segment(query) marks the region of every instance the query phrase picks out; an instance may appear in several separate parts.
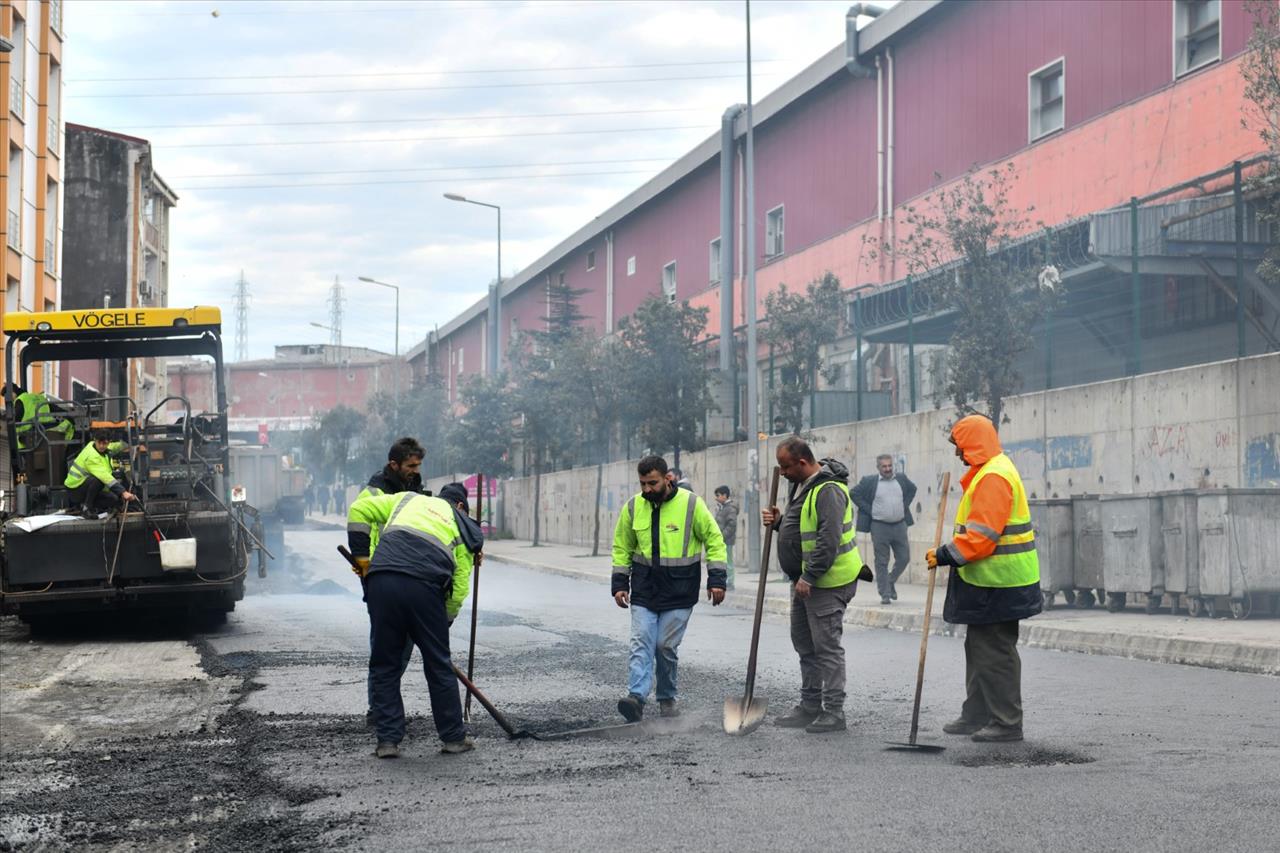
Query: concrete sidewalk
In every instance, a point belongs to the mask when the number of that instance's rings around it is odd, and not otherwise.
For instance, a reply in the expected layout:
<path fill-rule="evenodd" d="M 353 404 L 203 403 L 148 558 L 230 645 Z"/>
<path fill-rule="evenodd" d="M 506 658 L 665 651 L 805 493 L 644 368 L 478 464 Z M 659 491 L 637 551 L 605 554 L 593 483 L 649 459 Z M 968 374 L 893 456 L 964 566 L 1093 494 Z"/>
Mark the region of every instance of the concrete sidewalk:
<path fill-rule="evenodd" d="M 1269 675 L 1280 675 L 1280 618 L 1258 618 L 1245 620 L 1194 618 L 1164 614 L 1148 615 L 1136 607 L 1114 614 L 1100 607 L 1089 610 L 1058 607 L 1022 623 L 1020 640 L 1025 645 L 1062 651 L 1108 655 Z M 598 557 L 591 557 L 587 547 L 548 544 L 533 547 L 529 541 L 493 539 L 486 542 L 485 553 L 499 561 L 551 573 L 607 584 L 611 574 L 611 559 L 605 542 Z M 846 624 L 913 632 L 922 630 L 926 586 L 898 583 L 899 600 L 881 606 L 874 584 L 859 584 L 859 594 L 846 610 Z M 765 611 L 784 616 L 790 611 L 790 587 L 776 570 L 766 583 Z M 738 573 L 735 590 L 726 595 L 726 604 L 748 610 L 754 608 L 758 576 Z M 948 625 L 941 620 L 945 590 L 941 584 L 935 593 L 931 633 L 963 636 L 964 627 Z M 310 523 L 345 530 L 346 518 L 332 514 L 309 516 Z"/>

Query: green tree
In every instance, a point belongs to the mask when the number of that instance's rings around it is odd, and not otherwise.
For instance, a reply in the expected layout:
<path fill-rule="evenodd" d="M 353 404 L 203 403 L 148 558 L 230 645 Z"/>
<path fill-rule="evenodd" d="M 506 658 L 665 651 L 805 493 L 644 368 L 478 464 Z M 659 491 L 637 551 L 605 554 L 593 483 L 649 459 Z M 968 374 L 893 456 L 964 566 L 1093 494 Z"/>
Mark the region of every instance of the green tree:
<path fill-rule="evenodd" d="M 1241 71 L 1245 81 L 1245 97 L 1250 103 L 1241 119 L 1243 126 L 1257 130 L 1266 150 L 1266 159 L 1262 170 L 1253 178 L 1251 190 L 1261 216 L 1274 223 L 1280 222 L 1280 9 L 1273 0 L 1248 0 L 1246 7 L 1255 24 L 1242 60 Z M 1272 244 L 1258 269 L 1259 275 L 1269 282 L 1280 283 L 1280 244 Z"/>
<path fill-rule="evenodd" d="M 793 433 L 800 433 L 803 422 L 804 408 L 816 390 L 816 378 L 821 375 L 829 384 L 839 378 L 840 365 L 827 365 L 822 356 L 822 348 L 838 338 L 845 324 L 846 299 L 837 277 L 828 272 L 820 280 L 809 283 L 804 293 L 791 293 L 785 284 L 766 297 L 767 326 L 764 340 L 773 346 L 775 355 L 794 377 L 791 381 L 776 383 L 771 391 L 772 403 Z"/>
<path fill-rule="evenodd" d="M 499 374 L 493 377 L 473 376 L 463 384 L 460 390 L 460 398 L 466 413 L 452 421 L 445 431 L 451 469 L 483 474 L 487 477 L 503 477 L 512 473 L 510 450 L 515 431 L 513 424 L 516 417 L 506 374 Z"/>
<path fill-rule="evenodd" d="M 407 435 L 421 442 L 427 454 L 424 464 L 424 477 L 427 470 L 444 471 L 453 469 L 450 465 L 450 446 L 447 440 L 447 433 L 452 421 L 445 388 L 438 378 L 430 377 L 417 383 L 410 390 L 401 393 L 398 402 L 393 394 L 384 391 L 370 398 L 368 407 L 370 415 L 366 426 L 369 472 L 377 470 L 385 464 L 387 449 L 397 440 Z"/>
<path fill-rule="evenodd" d="M 685 303 L 669 303 L 663 298 L 651 295 L 633 313 L 620 322 L 622 371 L 627 395 L 627 415 L 641 441 L 655 452 L 674 449 L 674 466 L 679 466 L 681 451 L 699 449 L 698 425 L 715 406 L 710 389 L 711 374 L 702 344 L 708 308 L 695 308 Z"/>
<path fill-rule="evenodd" d="M 540 503 L 542 474 L 561 453 L 572 446 L 573 426 L 576 422 L 571 394 L 573 379 L 567 367 L 566 355 L 570 343 L 580 331 L 578 324 L 584 319 L 576 303 L 583 292 L 560 284 L 548 286 L 548 315 L 544 331 L 531 330 L 522 334 L 512 349 L 511 360 L 514 391 L 514 405 L 521 417 L 519 432 L 533 467 L 535 486 L 533 522 L 533 546 L 540 545 Z"/>
<path fill-rule="evenodd" d="M 332 482 L 342 485 L 364 481 L 362 472 L 367 466 L 369 449 L 365 439 L 366 419 L 361 413 L 350 407 L 341 404 L 316 417 L 315 425 L 304 433 L 301 443 L 307 458 L 306 468 L 321 482 Z"/>
<path fill-rule="evenodd" d="M 1013 165 L 980 176 L 970 172 L 961 182 L 937 192 L 929 208 L 907 207 L 905 218 L 908 233 L 895 250 L 937 306 L 954 309 L 957 316 L 946 357 L 946 379 L 937 387 L 936 405 L 949 398 L 960 412 L 981 411 L 976 406 L 985 404 L 987 416 L 998 426 L 1002 420 L 1005 398 L 1019 391 L 1021 383 L 1020 363 L 1034 342 L 1032 330 L 1058 300 L 1060 288 L 1039 286 L 1038 277 L 1044 268 L 1037 253 L 1008 251 L 1017 238 L 1029 232 L 1031 209 L 1016 210 L 1009 200 Z M 944 264 L 958 260 L 958 267 L 942 269 Z"/>

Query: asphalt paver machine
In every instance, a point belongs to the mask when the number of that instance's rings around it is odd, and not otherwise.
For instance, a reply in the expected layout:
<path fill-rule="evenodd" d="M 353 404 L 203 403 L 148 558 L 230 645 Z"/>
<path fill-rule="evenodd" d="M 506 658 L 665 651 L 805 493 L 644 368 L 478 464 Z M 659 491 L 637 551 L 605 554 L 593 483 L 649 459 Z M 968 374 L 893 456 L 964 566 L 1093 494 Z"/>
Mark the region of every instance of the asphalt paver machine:
<path fill-rule="evenodd" d="M 0 608 L 29 621 L 66 618 L 65 614 L 113 608 L 180 610 L 219 621 L 242 597 L 251 554 L 264 549 L 257 514 L 229 470 L 226 391 L 219 308 L 197 307 L 185 309 L 153 308 L 7 313 L 4 318 L 6 375 L 25 387 L 34 365 L 90 361 L 125 374 L 140 359 L 201 356 L 212 360 L 212 411 L 195 411 L 188 397 L 168 395 L 143 412 L 129 396 L 85 396 L 69 403 L 54 399 L 19 423 L 11 385 L 5 387 L 5 418 L 11 475 L 5 489 L 3 534 L 0 540 Z M 100 518 L 82 518 L 64 485 L 67 470 L 94 430 L 110 432 L 116 474 L 139 500 Z M 260 552 L 257 571 L 266 573 Z"/>

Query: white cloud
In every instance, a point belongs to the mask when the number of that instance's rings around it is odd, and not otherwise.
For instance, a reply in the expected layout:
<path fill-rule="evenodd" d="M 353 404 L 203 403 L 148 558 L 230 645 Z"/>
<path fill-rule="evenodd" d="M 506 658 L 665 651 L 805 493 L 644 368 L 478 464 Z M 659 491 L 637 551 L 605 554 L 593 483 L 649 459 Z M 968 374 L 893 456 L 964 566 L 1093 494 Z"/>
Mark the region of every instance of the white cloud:
<path fill-rule="evenodd" d="M 392 294 L 355 280 L 366 274 L 401 285 L 401 342 L 403 350 L 483 296 L 494 266 L 493 212 L 443 200 L 449 190 L 503 205 L 503 267 L 508 275 L 531 262 L 714 132 L 725 106 L 743 100 L 744 21 L 740 2 L 407 2 L 117 2 L 73 2 L 65 7 L 66 119 L 150 138 L 157 169 L 181 195 L 172 220 L 171 303 L 219 303 L 230 314 L 234 282 L 242 268 L 252 285 L 250 356 L 270 356 L 274 344 L 327 340 L 327 333 L 308 324 L 328 321 L 327 292 L 337 274 L 347 286 L 344 342 L 388 349 Z M 843 39 L 845 0 L 752 3 L 757 98 L 774 88 Z M 617 115 L 535 117 L 547 114 L 659 109 L 674 111 Z M 193 93 L 188 97 L 105 98 L 120 93 Z M 203 96 L 194 93 L 298 91 L 308 94 Z M 298 141 L 303 145 L 225 146 L 229 143 Z M 331 144 L 338 139 L 397 139 L 367 144 Z M 434 71 L 451 73 L 377 77 L 360 75 Z M 541 81 L 575 81 L 571 86 L 528 86 Z M 257 75 L 300 75 L 281 79 L 232 79 Z M 558 164 L 482 170 L 500 164 Z M 148 78 L 136 81 L 89 82 L 96 78 Z M 620 65 L 633 67 L 560 70 L 568 67 Z M 533 134 L 608 129 L 610 133 Z M 712 78 L 630 83 L 651 78 Z M 245 127 L 159 127 L 221 124 Z M 361 185 L 275 187 L 319 183 Z M 261 189 L 216 189 L 257 184 Z"/>

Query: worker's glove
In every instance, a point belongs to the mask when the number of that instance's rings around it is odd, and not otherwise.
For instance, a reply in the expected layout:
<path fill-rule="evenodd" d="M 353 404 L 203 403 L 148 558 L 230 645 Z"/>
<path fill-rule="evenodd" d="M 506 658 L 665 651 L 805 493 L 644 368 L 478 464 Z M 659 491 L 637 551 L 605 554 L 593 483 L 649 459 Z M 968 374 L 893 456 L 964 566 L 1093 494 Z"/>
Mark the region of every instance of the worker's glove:
<path fill-rule="evenodd" d="M 358 557 L 354 559 L 356 565 L 352 567 L 352 571 L 360 577 L 365 578 L 367 574 L 370 562 L 369 557 Z"/>
<path fill-rule="evenodd" d="M 925 556 L 927 567 L 932 570 L 937 568 L 938 564 L 937 554 L 935 549 L 928 549 Z"/>

